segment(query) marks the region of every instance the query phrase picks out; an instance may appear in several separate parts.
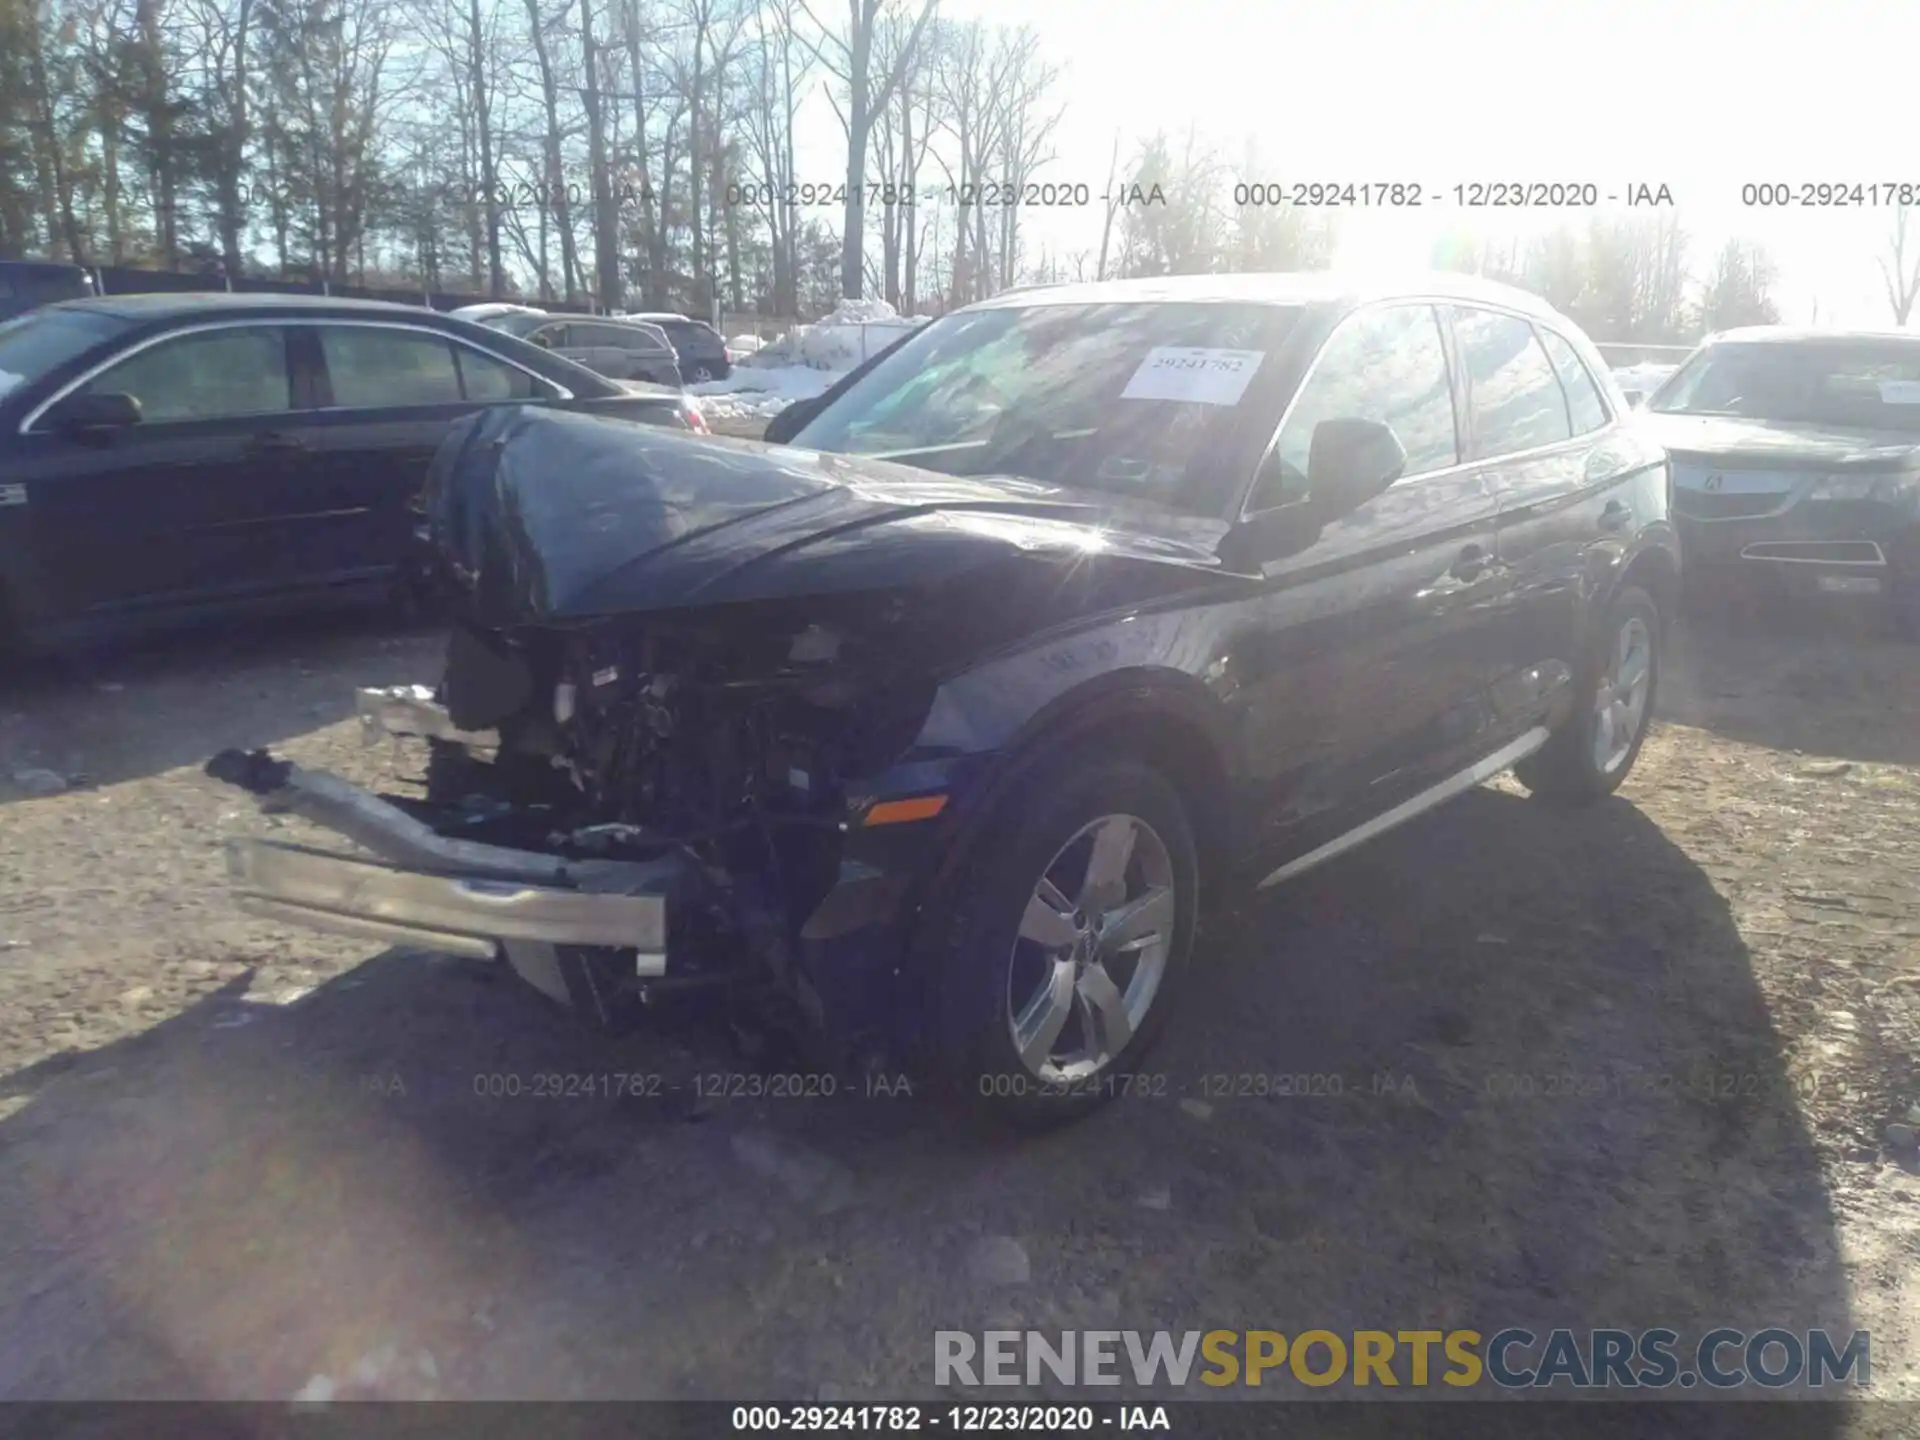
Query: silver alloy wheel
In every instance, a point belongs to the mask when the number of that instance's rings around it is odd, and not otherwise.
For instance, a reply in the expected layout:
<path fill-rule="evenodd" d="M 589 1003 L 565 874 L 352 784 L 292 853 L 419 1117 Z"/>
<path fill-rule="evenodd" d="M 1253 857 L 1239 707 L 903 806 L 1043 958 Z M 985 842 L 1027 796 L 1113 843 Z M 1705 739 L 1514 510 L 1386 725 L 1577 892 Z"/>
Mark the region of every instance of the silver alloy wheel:
<path fill-rule="evenodd" d="M 705 383 L 712 380 L 714 376 L 710 367 L 704 364 L 695 364 L 688 373 L 688 383 Z"/>
<path fill-rule="evenodd" d="M 1050 861 L 1028 901 L 1014 945 L 1008 977 L 1007 1016 L 1014 1047 L 1029 1072 L 1047 1084 L 1093 1077 L 1118 1057 L 1144 1021 L 1162 981 L 1173 940 L 1178 905 L 1169 850 L 1154 828 L 1134 815 L 1107 815 L 1087 823 Z"/>
<path fill-rule="evenodd" d="M 1642 618 L 1630 615 L 1622 624 L 1611 648 L 1610 660 L 1596 690 L 1593 739 L 1593 761 L 1602 774 L 1611 775 L 1624 764 L 1645 724 L 1652 676 L 1653 650 L 1652 634 Z"/>

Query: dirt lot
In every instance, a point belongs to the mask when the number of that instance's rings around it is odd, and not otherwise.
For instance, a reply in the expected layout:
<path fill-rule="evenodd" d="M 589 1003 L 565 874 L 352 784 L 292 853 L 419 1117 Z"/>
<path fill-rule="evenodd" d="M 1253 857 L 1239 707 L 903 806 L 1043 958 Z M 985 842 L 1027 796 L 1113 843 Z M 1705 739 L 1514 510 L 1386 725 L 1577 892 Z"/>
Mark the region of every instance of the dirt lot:
<path fill-rule="evenodd" d="M 932 1332 L 942 1329 L 1618 1326 L 1871 1328 L 1875 1392 L 1919 1398 L 1913 1277 L 1920 1248 L 1920 1166 L 1885 1133 L 1920 1097 L 1920 652 L 1813 616 L 1800 625 L 1691 625 L 1678 637 L 1657 731 L 1623 797 L 1575 819 L 1553 815 L 1498 783 L 1306 878 L 1202 939 L 1206 973 L 1153 1065 L 1168 1093 L 1118 1104 L 1072 1131 L 1023 1142 L 959 1126 L 923 1096 L 689 1104 L 689 1076 L 743 1065 L 705 1031 L 598 1041 L 491 967 L 330 941 L 239 917 L 222 894 L 221 837 L 266 823 L 197 767 L 217 747 L 261 744 L 369 780 L 389 761 L 346 720 L 351 685 L 430 678 L 437 637 L 338 620 L 191 639 L 0 682 L 0 779 L 37 766 L 80 781 L 62 794 L 5 793 L 0 816 L 0 1396 L 15 1397 L 384 1395 L 932 1398 Z M 535 1097 L 551 1074 L 665 1076 L 656 1099 Z M 1317 1099 L 1222 1094 L 1216 1076 L 1324 1076 Z M 1810 1410 L 1803 1434 L 1838 1433 Z"/>

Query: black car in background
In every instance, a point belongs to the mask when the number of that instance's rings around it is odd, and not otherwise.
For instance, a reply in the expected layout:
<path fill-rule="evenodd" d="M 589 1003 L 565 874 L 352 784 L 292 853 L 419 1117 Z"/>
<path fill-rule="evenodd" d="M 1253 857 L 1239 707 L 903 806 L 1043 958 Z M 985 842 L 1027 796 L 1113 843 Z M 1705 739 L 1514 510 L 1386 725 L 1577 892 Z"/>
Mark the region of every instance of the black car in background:
<path fill-rule="evenodd" d="M 1645 428 L 1673 457 L 1676 520 L 1685 546 L 1690 579 L 1708 585 L 1722 577 L 1770 582 L 1789 593 L 1882 596 L 1907 632 L 1920 639 L 1920 334 L 1756 327 L 1713 335 L 1651 396 L 1643 410 Z"/>
<path fill-rule="evenodd" d="M 670 312 L 629 313 L 618 318 L 654 325 L 664 332 L 677 353 L 679 370 L 685 383 L 693 384 L 726 378 L 731 372 L 732 364 L 724 339 L 716 329 L 708 323 Z"/>
<path fill-rule="evenodd" d="M 1513 766 L 1536 796 L 1590 802 L 1620 786 L 1648 733 L 1680 573 L 1665 454 L 1638 432 L 1596 351 L 1571 322 L 1523 292 L 1455 276 L 1362 286 L 1331 275 L 1185 276 L 1018 292 L 935 319 L 810 407 L 790 449 L 530 412 L 486 415 L 458 426 L 432 468 L 423 506 L 457 619 L 440 688 L 363 695 L 369 718 L 434 738 L 427 801 L 399 805 L 262 753 L 216 756 L 209 771 L 356 838 L 380 860 L 246 840 L 232 852 L 244 904 L 278 919 L 509 962 L 529 983 L 603 1021 L 689 985 L 771 993 L 858 1059 L 943 1069 L 979 1102 L 1061 1117 L 1121 1093 L 1190 977 L 1201 896 L 1282 882 Z"/>
<path fill-rule="evenodd" d="M 87 271 L 77 265 L 31 261 L 0 261 L 0 321 L 45 304 L 90 296 L 94 293 L 93 282 Z"/>
<path fill-rule="evenodd" d="M 415 502 L 430 461 L 453 421 L 480 408 L 532 404 L 682 428 L 703 426 L 690 401 L 675 391 L 638 393 L 510 336 L 414 307 L 350 300 L 216 293 L 102 297 L 45 306 L 0 324 L 0 641 L 33 649 L 200 615 L 385 593 L 417 558 Z"/>

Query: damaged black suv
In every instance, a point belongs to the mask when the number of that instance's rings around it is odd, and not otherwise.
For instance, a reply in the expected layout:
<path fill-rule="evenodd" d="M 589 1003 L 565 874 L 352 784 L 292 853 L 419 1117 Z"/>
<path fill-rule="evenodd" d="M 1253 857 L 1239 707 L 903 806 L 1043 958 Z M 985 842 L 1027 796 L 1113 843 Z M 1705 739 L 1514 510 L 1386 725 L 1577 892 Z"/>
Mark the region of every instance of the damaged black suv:
<path fill-rule="evenodd" d="M 790 446 L 700 439 L 569 414 L 497 409 L 462 423 L 434 460 L 425 506 L 458 618 L 439 687 L 361 693 L 369 730 L 428 737 L 426 796 L 380 797 L 260 753 L 220 755 L 209 769 L 360 842 L 371 857 L 244 839 L 231 852 L 241 900 L 256 913 L 508 963 L 537 987 L 608 1022 L 661 989 L 759 987 L 782 996 L 852 1065 L 912 1061 L 957 1077 L 966 1092 L 1026 1115 L 1078 1114 L 1137 1064 L 1188 978 L 1202 899 L 1284 880 L 1510 767 L 1540 797 L 1587 802 L 1618 787 L 1645 739 L 1679 573 L 1665 455 L 1623 421 L 1628 409 L 1588 340 L 1565 318 L 1522 292 L 1451 276 L 1381 287 L 1287 274 L 1136 281 L 1018 291 L 933 321 L 773 427 Z"/>

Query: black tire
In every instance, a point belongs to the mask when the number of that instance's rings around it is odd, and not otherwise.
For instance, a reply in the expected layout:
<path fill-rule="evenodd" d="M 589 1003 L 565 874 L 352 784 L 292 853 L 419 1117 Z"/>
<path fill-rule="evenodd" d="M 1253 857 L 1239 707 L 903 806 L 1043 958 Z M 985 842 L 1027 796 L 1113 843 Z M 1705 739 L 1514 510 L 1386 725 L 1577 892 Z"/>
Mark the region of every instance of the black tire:
<path fill-rule="evenodd" d="M 1631 771 L 1653 722 L 1658 696 L 1663 632 L 1660 612 L 1648 592 L 1630 585 L 1617 593 L 1589 641 L 1575 685 L 1574 712 L 1542 749 L 1516 766 L 1515 775 L 1534 797 L 1550 803 L 1574 805 L 1591 804 L 1615 792 Z M 1603 767 L 1595 754 L 1599 727 L 1597 708 L 1600 692 L 1622 630 L 1636 620 L 1644 630 L 1648 644 L 1646 688 L 1638 728 L 1624 756 L 1610 767 Z"/>
<path fill-rule="evenodd" d="M 1178 791 L 1161 773 L 1131 758 L 1062 750 L 1030 769 L 976 837 L 941 916 L 935 920 L 922 958 L 933 967 L 935 1013 L 931 1018 L 941 1068 L 964 1100 L 1003 1121 L 1032 1129 L 1081 1118 L 1108 1099 L 1150 1085 L 1138 1069 L 1174 1008 L 1190 967 L 1198 894 L 1198 860 L 1190 822 Z M 1015 985 L 1036 995 L 1066 958 L 1048 955 L 1018 934 L 1040 881 L 1078 863 L 1081 845 L 1090 853 L 1095 840 L 1082 834 L 1105 817 L 1124 817 L 1134 824 L 1124 880 L 1129 896 L 1147 893 L 1150 874 L 1163 876 L 1172 889 L 1172 922 L 1154 931 L 1165 936 L 1165 950 L 1116 955 L 1101 962 L 1125 1002 L 1151 953 L 1163 953 L 1157 986 L 1144 982 L 1145 1009 L 1128 1025 L 1129 1037 L 1092 1074 L 1048 1077 L 1022 1060 L 1011 1029 Z M 1067 1028 L 1054 1032 L 1066 1042 L 1094 1043 L 1077 978 Z"/>
<path fill-rule="evenodd" d="M 712 368 L 704 363 L 696 363 L 686 370 L 686 379 L 688 384 L 706 383 L 717 378 Z"/>

